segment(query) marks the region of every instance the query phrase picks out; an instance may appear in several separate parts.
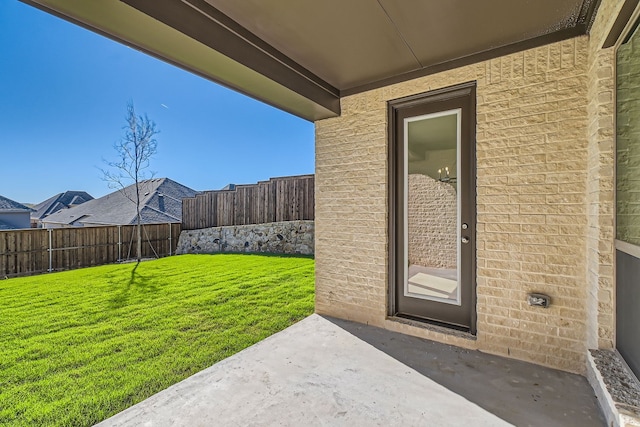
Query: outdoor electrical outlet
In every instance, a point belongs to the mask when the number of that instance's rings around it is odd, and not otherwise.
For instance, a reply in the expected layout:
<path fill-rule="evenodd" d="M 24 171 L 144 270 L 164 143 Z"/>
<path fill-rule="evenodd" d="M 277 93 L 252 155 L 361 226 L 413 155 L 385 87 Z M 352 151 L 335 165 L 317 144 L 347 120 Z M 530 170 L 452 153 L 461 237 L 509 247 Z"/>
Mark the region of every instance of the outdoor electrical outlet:
<path fill-rule="evenodd" d="M 539 307 L 548 308 L 551 302 L 551 300 L 550 296 L 544 294 L 534 293 L 530 293 L 527 298 L 529 306 L 535 306 Z"/>

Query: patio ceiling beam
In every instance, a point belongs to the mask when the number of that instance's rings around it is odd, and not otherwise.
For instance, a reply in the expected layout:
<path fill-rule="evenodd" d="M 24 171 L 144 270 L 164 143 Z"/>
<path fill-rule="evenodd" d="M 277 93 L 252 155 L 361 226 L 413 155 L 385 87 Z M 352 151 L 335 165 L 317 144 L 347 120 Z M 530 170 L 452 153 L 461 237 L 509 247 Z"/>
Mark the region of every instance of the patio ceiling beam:
<path fill-rule="evenodd" d="M 242 32 L 212 10 L 193 7 L 205 5 L 171 0 L 140 1 L 102 0 L 98 1 L 76 0 L 21 0 L 21 1 L 200 76 L 295 115 L 311 121 L 340 115 L 339 91 L 282 55 Z M 178 17 L 187 16 L 187 20 L 173 26 L 167 23 Z M 245 57 L 255 55 L 254 61 L 247 61 Z"/>
<path fill-rule="evenodd" d="M 147 0 L 120 0 L 123 2 L 154 18 L 226 56 L 305 96 L 339 114 L 339 91 L 335 88 L 299 65 L 248 31 L 204 0 L 155 0 L 151 2 Z"/>

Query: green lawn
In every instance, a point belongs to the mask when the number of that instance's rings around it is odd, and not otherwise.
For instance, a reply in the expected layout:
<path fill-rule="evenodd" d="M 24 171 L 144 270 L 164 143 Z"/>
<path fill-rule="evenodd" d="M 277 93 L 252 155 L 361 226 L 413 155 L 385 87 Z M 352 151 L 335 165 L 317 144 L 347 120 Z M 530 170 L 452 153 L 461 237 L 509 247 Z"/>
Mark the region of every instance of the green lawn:
<path fill-rule="evenodd" d="M 216 255 L 183 255 L 135 264 L 111 265 L 23 278 L 0 280 L 0 425 L 44 426 L 49 425 L 74 426 L 92 425 L 251 345 L 313 313 L 314 261 L 310 258 L 220 254 Z"/>

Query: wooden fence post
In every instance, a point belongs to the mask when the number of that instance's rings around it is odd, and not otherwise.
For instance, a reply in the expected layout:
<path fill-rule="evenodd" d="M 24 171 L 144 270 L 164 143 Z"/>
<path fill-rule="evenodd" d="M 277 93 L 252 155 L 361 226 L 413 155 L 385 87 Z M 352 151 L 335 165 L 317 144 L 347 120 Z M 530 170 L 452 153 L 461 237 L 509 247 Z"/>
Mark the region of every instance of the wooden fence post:
<path fill-rule="evenodd" d="M 233 189 L 208 191 L 183 200 L 182 211 L 182 230 L 223 226 L 298 220 L 313 220 L 315 212 L 314 197 L 314 185 L 315 179 L 314 175 L 295 176 L 275 178 L 255 184 L 235 186 Z"/>
<path fill-rule="evenodd" d="M 121 261 L 121 252 L 122 242 L 121 229 L 121 225 L 119 225 L 117 226 L 118 230 L 118 257 L 117 262 L 120 263 Z"/>
<path fill-rule="evenodd" d="M 50 227 L 48 230 L 48 243 L 49 261 L 48 272 L 52 272 L 53 271 L 52 266 L 52 255 L 53 251 L 52 244 L 52 230 Z"/>

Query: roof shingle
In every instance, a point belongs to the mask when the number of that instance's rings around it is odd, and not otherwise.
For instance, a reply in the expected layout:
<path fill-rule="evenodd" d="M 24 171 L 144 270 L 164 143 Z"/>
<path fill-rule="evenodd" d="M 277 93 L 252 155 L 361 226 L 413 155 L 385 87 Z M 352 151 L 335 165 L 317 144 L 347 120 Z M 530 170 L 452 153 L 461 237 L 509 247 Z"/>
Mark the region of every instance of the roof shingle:
<path fill-rule="evenodd" d="M 2 196 L 0 196 L 0 211 L 19 211 L 23 210 L 28 211 L 32 211 L 32 209 L 22 204 Z"/>
<path fill-rule="evenodd" d="M 31 215 L 31 219 L 40 219 L 64 209 L 66 209 L 74 205 L 78 205 L 90 200 L 94 199 L 91 195 L 83 191 L 67 191 L 63 193 L 59 193 L 52 197 L 34 206 L 35 211 Z"/>
<path fill-rule="evenodd" d="M 72 225 L 97 224 L 114 225 L 122 225 L 135 224 L 137 216 L 135 202 L 135 185 L 133 184 L 121 190 L 118 190 L 100 198 L 91 200 L 77 206 L 66 209 L 50 215 L 43 219 L 44 223 Z M 158 178 L 142 181 L 140 186 L 141 219 L 143 223 L 180 222 L 182 213 L 182 199 L 195 196 L 197 191 L 171 180 L 167 178 Z"/>

